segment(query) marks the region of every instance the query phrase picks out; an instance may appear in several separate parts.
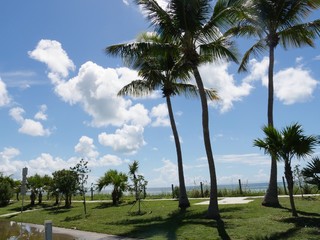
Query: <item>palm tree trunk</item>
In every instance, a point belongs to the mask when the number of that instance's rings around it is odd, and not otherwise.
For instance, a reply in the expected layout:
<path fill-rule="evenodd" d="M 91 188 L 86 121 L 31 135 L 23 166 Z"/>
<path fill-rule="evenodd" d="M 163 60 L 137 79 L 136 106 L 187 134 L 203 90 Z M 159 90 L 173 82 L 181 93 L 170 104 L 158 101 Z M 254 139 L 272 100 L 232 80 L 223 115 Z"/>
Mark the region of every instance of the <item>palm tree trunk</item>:
<path fill-rule="evenodd" d="M 215 167 L 213 155 L 211 145 L 209 129 L 209 120 L 208 107 L 207 100 L 203 84 L 200 74 L 197 67 L 193 65 L 193 71 L 197 86 L 198 86 L 202 109 L 202 118 L 203 134 L 205 147 L 209 169 L 210 177 L 210 198 L 209 205 L 207 213 L 207 217 L 217 220 L 221 219 L 218 205 L 218 198 L 217 183 Z"/>
<path fill-rule="evenodd" d="M 293 176 L 290 164 L 289 165 L 288 161 L 285 161 L 285 176 L 287 181 L 289 194 L 291 208 L 292 210 L 292 216 L 297 217 L 299 217 L 298 216 L 295 205 L 293 194 Z"/>
<path fill-rule="evenodd" d="M 270 178 L 268 188 L 265 195 L 263 200 L 262 205 L 267 206 L 275 207 L 279 207 L 280 206 L 278 198 L 277 177 L 277 162 L 276 158 L 272 156 L 271 159 L 271 163 Z M 268 125 L 273 127 L 274 126 L 273 119 L 273 112 L 274 90 L 273 78 L 274 64 L 274 47 L 270 45 L 269 50 L 269 59 L 268 80 L 268 111 L 267 115 L 268 119 Z"/>
<path fill-rule="evenodd" d="M 178 133 L 175 122 L 171 103 L 171 100 L 169 96 L 166 96 L 166 99 L 168 110 L 171 126 L 175 142 L 176 147 L 177 159 L 178 166 L 179 184 L 179 207 L 183 210 L 191 206 L 187 196 L 186 188 L 184 178 L 183 165 L 181 147 L 179 138 Z"/>

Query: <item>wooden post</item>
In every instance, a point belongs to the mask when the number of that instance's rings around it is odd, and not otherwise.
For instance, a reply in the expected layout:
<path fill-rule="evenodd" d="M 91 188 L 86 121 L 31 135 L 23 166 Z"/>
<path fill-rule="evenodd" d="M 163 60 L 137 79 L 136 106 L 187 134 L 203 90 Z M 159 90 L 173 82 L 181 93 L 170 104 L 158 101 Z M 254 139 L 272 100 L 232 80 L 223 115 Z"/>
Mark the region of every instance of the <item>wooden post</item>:
<path fill-rule="evenodd" d="M 203 199 L 204 197 L 203 188 L 203 184 L 204 183 L 200 182 L 201 196 Z"/>
<path fill-rule="evenodd" d="M 285 195 L 289 195 L 287 193 L 287 190 L 284 176 L 282 176 L 283 183 Z"/>
<path fill-rule="evenodd" d="M 51 220 L 47 220 L 44 222 L 45 228 L 45 238 L 43 239 L 48 240 L 52 240 L 52 222 Z"/>
<path fill-rule="evenodd" d="M 93 201 L 93 187 L 91 187 L 91 201 Z"/>
<path fill-rule="evenodd" d="M 172 198 L 174 198 L 174 185 L 173 184 L 171 185 L 172 191 Z"/>
<path fill-rule="evenodd" d="M 243 194 L 242 190 L 241 179 L 237 180 L 239 181 L 239 189 L 241 196 Z"/>

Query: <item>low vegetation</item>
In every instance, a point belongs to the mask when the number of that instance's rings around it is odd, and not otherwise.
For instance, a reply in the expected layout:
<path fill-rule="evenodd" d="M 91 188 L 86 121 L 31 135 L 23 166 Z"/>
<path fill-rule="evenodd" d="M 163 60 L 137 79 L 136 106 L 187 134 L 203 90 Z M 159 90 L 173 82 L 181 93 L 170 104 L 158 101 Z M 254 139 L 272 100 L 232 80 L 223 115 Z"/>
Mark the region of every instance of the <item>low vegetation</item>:
<path fill-rule="evenodd" d="M 138 238 L 149 239 L 222 239 L 251 239 L 318 239 L 320 232 L 320 196 L 316 197 L 296 197 L 296 203 L 299 214 L 299 217 L 292 217 L 290 213 L 290 205 L 289 198 L 280 198 L 281 208 L 267 208 L 261 206 L 261 199 L 254 198 L 254 201 L 248 204 L 236 205 L 220 205 L 222 218 L 225 222 L 219 222 L 204 218 L 208 205 L 194 205 L 204 200 L 190 199 L 191 207 L 184 211 L 180 211 L 176 201 L 162 200 L 144 200 L 141 204 L 141 213 L 137 214 L 137 206 L 132 202 L 124 202 L 117 206 L 113 206 L 111 202 L 92 202 L 88 203 L 88 211 L 86 216 L 83 214 L 82 203 L 78 202 L 74 203 L 71 208 L 57 207 L 49 208 L 37 211 L 23 213 L 6 219 L 11 221 L 26 222 L 39 224 L 43 224 L 45 220 L 52 220 L 54 225 L 62 227 Z M 4 208 L 0 208 L 0 214 L 16 211 L 20 209 L 20 202 L 16 202 Z"/>

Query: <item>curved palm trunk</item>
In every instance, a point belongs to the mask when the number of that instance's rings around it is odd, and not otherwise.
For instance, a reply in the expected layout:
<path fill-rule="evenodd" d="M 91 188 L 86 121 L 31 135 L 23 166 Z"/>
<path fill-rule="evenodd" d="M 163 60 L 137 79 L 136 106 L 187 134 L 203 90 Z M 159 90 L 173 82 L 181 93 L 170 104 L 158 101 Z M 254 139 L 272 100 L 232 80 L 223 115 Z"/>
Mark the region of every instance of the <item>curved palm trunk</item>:
<path fill-rule="evenodd" d="M 276 158 L 272 156 L 271 159 L 271 166 L 269 183 L 268 188 L 265 195 L 263 200 L 262 205 L 267 206 L 278 207 L 280 206 L 278 198 L 277 176 L 277 162 Z M 273 76 L 274 66 L 274 47 L 270 45 L 269 50 L 269 59 L 268 80 L 268 115 L 267 113 L 268 119 L 268 125 L 273 127 L 274 126 L 273 121 L 273 112 L 274 90 Z"/>
<path fill-rule="evenodd" d="M 178 166 L 179 184 L 179 207 L 184 210 L 185 209 L 191 206 L 187 196 L 186 188 L 184 178 L 183 166 L 182 157 L 181 147 L 177 129 L 176 126 L 172 109 L 171 101 L 169 96 L 166 96 L 166 99 L 168 110 L 171 126 L 175 142 L 176 147 L 177 159 Z"/>
<path fill-rule="evenodd" d="M 211 145 L 209 129 L 209 118 L 207 100 L 202 80 L 199 72 L 197 67 L 193 65 L 193 71 L 197 86 L 198 86 L 202 109 L 202 118 L 203 134 L 206 153 L 209 167 L 210 179 L 210 198 L 209 205 L 207 213 L 207 217 L 217 220 L 221 219 L 218 204 L 218 200 L 217 183 L 215 167 L 213 155 Z"/>

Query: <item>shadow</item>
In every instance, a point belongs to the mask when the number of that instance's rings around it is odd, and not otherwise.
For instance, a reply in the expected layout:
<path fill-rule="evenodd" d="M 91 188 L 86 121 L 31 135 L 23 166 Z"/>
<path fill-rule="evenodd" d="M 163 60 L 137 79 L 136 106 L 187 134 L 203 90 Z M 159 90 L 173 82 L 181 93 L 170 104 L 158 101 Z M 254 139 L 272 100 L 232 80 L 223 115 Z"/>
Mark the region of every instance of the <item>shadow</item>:
<path fill-rule="evenodd" d="M 217 227 L 218 233 L 222 240 L 229 240 L 231 239 L 227 232 L 226 233 L 225 225 L 222 219 L 218 219 L 220 220 L 217 220 Z"/>
<path fill-rule="evenodd" d="M 112 202 L 103 202 L 101 203 L 92 209 L 103 209 L 111 207 L 115 207 L 118 205 L 113 205 Z"/>
<path fill-rule="evenodd" d="M 298 228 L 310 227 L 311 228 L 320 228 L 320 218 L 304 217 L 291 217 L 293 218 L 282 219 L 281 222 L 290 223 L 296 224 L 295 225 L 295 227 Z"/>
<path fill-rule="evenodd" d="M 129 224 L 134 226 L 133 230 L 124 233 L 125 236 L 136 237 L 140 239 L 148 238 L 158 236 L 162 236 L 166 239 L 170 239 L 174 240 L 179 239 L 178 233 L 180 228 L 182 228 L 186 225 L 198 225 L 199 227 L 203 227 L 211 229 L 213 234 L 209 234 L 208 237 L 213 235 L 217 235 L 213 232 L 217 229 L 220 236 L 223 240 L 229 240 L 230 238 L 227 233 L 225 225 L 223 221 L 221 220 L 218 222 L 214 220 L 206 219 L 205 216 L 207 212 L 206 210 L 199 212 L 200 211 L 195 212 L 193 209 L 189 209 L 183 210 L 178 209 L 173 211 L 166 217 L 160 217 L 140 218 L 139 216 L 135 216 L 131 219 L 113 222 L 111 224 L 116 226 Z M 192 236 L 193 230 L 192 232 L 193 227 L 186 230 L 191 232 L 190 239 L 196 239 L 200 236 Z"/>
<path fill-rule="evenodd" d="M 69 222 L 79 220 L 83 218 L 82 215 L 83 214 L 80 214 L 75 216 L 69 217 L 69 216 L 64 219 L 63 222 Z"/>
<path fill-rule="evenodd" d="M 294 236 L 294 235 L 299 229 L 295 227 L 290 229 L 289 229 L 286 231 L 278 233 L 274 233 L 268 236 L 257 236 L 249 239 L 256 240 L 271 240 L 288 239 L 290 237 Z"/>

